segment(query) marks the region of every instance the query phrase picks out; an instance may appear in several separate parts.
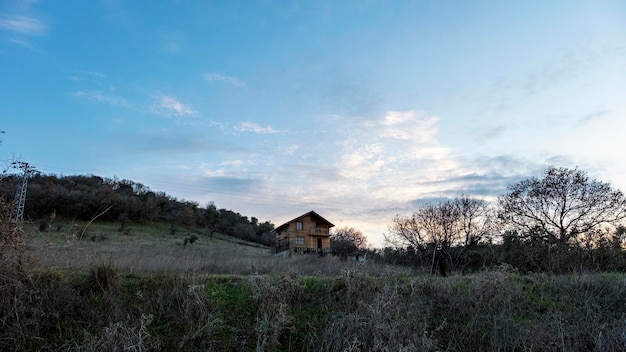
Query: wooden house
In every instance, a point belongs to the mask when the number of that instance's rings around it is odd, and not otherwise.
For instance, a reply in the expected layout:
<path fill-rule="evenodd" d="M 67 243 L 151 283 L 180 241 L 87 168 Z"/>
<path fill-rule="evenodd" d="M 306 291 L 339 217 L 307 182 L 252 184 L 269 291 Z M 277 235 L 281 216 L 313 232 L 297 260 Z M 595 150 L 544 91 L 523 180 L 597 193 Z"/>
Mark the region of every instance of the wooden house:
<path fill-rule="evenodd" d="M 276 236 L 276 251 L 280 253 L 288 251 L 291 253 L 317 253 L 322 255 L 330 253 L 330 230 L 334 225 L 315 212 L 311 211 L 283 224 L 274 229 Z"/>

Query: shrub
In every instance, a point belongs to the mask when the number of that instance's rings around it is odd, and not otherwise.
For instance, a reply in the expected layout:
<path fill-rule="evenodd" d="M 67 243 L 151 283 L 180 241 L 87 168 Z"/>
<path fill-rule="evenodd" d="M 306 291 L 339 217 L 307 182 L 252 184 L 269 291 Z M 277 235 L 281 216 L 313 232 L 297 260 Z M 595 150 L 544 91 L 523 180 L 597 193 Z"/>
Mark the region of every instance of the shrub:
<path fill-rule="evenodd" d="M 86 351 L 147 351 L 153 349 L 158 350 L 159 345 L 159 341 L 152 336 L 148 331 L 148 326 L 152 323 L 153 315 L 141 315 L 139 322 L 118 322 L 113 324 L 109 327 L 104 327 L 101 332 L 100 336 L 97 336 L 88 334 L 85 343 L 78 349 Z"/>
<path fill-rule="evenodd" d="M 11 218 L 11 214 L 13 207 L 11 203 L 7 203 L 4 199 L 4 197 L 0 197 L 0 269 L 8 271 L 16 270 L 20 271 L 24 269 L 25 260 L 27 256 L 23 240 L 23 232 L 22 223 L 14 220 Z"/>
<path fill-rule="evenodd" d="M 120 280 L 119 270 L 116 266 L 110 263 L 103 263 L 90 269 L 89 274 L 86 279 L 84 288 L 89 292 L 101 292 L 103 293 L 117 290 L 120 286 L 121 278 Z"/>
<path fill-rule="evenodd" d="M 197 241 L 198 238 L 197 235 L 193 234 L 185 238 L 183 243 L 186 247 L 187 244 L 192 244 Z"/>
<path fill-rule="evenodd" d="M 277 348 L 280 344 L 279 340 L 284 332 L 293 329 L 293 318 L 289 311 L 297 294 L 301 287 L 296 274 L 291 273 L 280 275 L 278 279 L 273 280 L 267 276 L 250 276 L 249 281 L 253 291 L 253 297 L 259 302 L 259 306 L 255 323 L 255 331 L 257 335 L 256 351 L 260 352 L 270 350 Z"/>

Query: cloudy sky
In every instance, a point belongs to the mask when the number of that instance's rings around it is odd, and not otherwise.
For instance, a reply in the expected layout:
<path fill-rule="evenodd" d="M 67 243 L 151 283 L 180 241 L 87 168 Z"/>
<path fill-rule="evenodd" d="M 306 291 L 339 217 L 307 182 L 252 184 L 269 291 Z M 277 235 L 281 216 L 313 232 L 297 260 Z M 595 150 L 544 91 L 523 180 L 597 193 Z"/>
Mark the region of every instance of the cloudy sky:
<path fill-rule="evenodd" d="M 134 1 L 0 0 L 0 117 L 0 160 L 19 158 L 44 173 L 61 175 L 88 174 L 129 179 L 182 199 L 215 205 L 279 224 L 313 209 L 336 225 L 358 227 L 377 245 L 395 214 L 407 215 L 423 202 L 466 194 L 489 200 L 506 191 L 506 185 L 540 173 L 549 165 L 581 168 L 594 177 L 626 191 L 626 2 L 619 0 L 442 1 L 348 0 Z"/>

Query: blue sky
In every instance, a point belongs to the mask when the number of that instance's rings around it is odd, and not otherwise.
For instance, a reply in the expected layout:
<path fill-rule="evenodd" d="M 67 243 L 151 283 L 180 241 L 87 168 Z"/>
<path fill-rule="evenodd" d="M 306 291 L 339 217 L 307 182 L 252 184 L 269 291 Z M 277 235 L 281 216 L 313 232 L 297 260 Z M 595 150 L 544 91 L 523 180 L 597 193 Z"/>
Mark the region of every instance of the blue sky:
<path fill-rule="evenodd" d="M 41 172 L 61 175 L 88 174 L 129 179 L 182 199 L 214 204 L 278 224 L 313 209 L 337 225 L 360 228 L 376 246 L 394 215 L 409 215 L 419 203 L 466 194 L 490 200 L 506 191 L 506 185 L 540 173 L 549 165 L 577 168 L 626 191 L 626 1 L 347 1 L 121 1 L 34 1 L 0 0 L 0 131 L 0 159 L 29 161 Z"/>

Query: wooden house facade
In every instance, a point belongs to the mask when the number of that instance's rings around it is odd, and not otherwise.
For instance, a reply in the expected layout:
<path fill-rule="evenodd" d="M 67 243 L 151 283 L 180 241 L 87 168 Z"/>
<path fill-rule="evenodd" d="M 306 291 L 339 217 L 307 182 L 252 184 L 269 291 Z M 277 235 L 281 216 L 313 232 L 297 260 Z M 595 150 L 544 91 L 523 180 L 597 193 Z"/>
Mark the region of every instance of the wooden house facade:
<path fill-rule="evenodd" d="M 335 227 L 332 223 L 325 219 L 314 211 L 311 211 L 275 228 L 276 240 L 276 251 L 279 252 L 289 251 L 291 253 L 307 253 L 330 254 L 330 228 Z"/>

